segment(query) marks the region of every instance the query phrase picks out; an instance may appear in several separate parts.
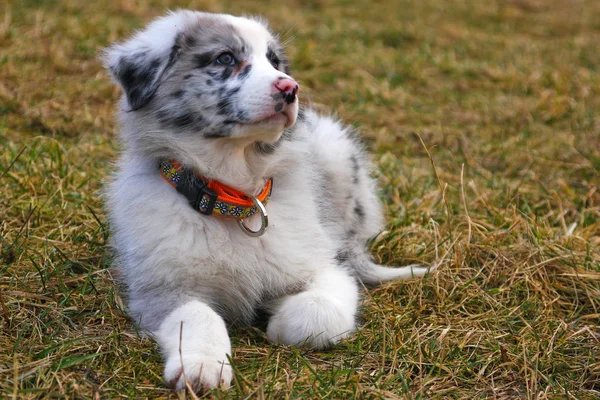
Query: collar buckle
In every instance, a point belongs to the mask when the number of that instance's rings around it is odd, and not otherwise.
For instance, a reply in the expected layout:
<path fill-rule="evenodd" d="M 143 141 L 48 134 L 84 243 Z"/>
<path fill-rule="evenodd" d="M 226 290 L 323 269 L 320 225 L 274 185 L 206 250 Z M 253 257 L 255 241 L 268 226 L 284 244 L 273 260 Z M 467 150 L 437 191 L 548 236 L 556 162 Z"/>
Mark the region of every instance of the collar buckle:
<path fill-rule="evenodd" d="M 212 214 L 218 196 L 214 191 L 207 187 L 206 181 L 195 178 L 192 172 L 184 169 L 182 178 L 183 184 L 179 184 L 176 186 L 176 190 L 185 196 L 192 207 L 200 213 L 208 216 Z"/>

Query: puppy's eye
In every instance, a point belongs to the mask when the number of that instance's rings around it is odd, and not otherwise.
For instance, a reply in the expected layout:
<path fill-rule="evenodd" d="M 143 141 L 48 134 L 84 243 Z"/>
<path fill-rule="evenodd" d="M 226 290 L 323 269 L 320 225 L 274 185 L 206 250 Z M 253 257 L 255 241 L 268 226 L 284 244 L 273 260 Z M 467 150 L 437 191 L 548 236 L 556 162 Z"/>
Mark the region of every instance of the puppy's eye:
<path fill-rule="evenodd" d="M 217 57 L 216 62 L 217 64 L 227 66 L 233 66 L 237 64 L 237 62 L 235 58 L 232 53 L 228 52 L 226 52 L 221 54 Z"/>
<path fill-rule="evenodd" d="M 272 66 L 276 69 L 279 69 L 280 63 L 280 61 L 276 54 L 270 50 L 269 51 L 267 54 L 267 57 Z"/>

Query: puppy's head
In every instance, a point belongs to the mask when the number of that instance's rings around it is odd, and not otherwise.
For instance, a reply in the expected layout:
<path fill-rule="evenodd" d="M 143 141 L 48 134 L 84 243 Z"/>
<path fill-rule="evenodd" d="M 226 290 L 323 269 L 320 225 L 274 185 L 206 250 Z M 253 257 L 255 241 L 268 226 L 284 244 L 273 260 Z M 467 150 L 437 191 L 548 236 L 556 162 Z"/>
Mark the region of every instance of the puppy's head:
<path fill-rule="evenodd" d="M 259 142 L 276 142 L 284 130 L 295 123 L 298 112 L 298 83 L 288 75 L 287 62 L 281 45 L 261 21 L 224 15 L 185 11 L 176 11 L 156 20 L 126 42 L 109 47 L 104 54 L 105 64 L 116 82 L 121 85 L 124 95 L 124 110 L 129 121 L 145 127 L 137 130 L 140 135 L 149 135 L 147 139 L 164 142 L 173 139 L 190 143 L 226 140 L 246 143 Z"/>

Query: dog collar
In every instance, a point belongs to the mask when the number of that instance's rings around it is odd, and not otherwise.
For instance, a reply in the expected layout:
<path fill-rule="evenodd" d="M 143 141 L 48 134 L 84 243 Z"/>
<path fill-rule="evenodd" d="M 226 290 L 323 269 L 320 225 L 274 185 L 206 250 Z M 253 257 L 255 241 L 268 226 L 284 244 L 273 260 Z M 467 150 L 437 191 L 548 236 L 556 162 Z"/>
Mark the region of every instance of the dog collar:
<path fill-rule="evenodd" d="M 235 219 L 246 234 L 256 237 L 262 235 L 268 226 L 268 219 L 265 207 L 270 197 L 273 183 L 272 178 L 268 179 L 260 194 L 255 197 L 230 187 L 222 183 L 195 173 L 189 169 L 184 168 L 174 160 L 162 160 L 159 164 L 159 169 L 162 177 L 180 193 L 186 197 L 193 209 L 207 216 L 212 215 L 227 219 Z M 245 225 L 244 220 L 253 216 L 258 212 L 261 216 L 262 225 L 258 231 L 252 231 Z"/>

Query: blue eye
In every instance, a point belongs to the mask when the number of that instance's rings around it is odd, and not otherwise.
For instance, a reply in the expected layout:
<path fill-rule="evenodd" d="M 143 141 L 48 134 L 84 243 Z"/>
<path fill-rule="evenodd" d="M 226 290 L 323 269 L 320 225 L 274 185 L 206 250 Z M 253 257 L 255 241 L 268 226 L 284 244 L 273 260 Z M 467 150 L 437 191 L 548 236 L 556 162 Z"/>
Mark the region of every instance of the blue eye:
<path fill-rule="evenodd" d="M 228 52 L 226 52 L 219 55 L 216 60 L 217 64 L 227 66 L 233 66 L 237 64 L 237 62 L 235 58 L 232 53 Z"/>

